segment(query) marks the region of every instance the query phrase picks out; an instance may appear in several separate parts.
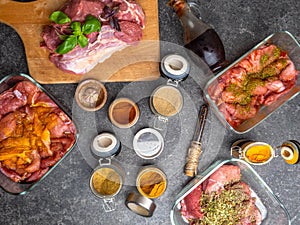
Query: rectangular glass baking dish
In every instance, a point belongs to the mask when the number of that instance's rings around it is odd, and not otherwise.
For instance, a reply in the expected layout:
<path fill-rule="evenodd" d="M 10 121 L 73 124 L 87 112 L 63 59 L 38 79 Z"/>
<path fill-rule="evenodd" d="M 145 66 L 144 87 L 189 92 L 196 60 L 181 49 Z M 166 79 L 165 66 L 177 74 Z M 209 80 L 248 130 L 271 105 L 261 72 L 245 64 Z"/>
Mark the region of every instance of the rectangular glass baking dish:
<path fill-rule="evenodd" d="M 49 169 L 39 180 L 28 183 L 16 182 L 13 181 L 1 172 L 0 173 L 0 187 L 5 191 L 12 194 L 20 195 L 25 194 L 41 183 L 43 179 L 45 179 L 58 164 L 72 151 L 77 141 L 78 137 L 78 129 L 75 124 L 74 121 L 72 121 L 75 127 L 76 131 L 75 137 L 75 141 L 65 154 L 62 157 L 59 161 L 58 161 L 51 167 Z M 52 95 L 48 92 L 36 81 L 31 77 L 29 75 L 23 74 L 19 74 L 15 75 L 9 75 L 3 78 L 0 82 L 0 94 L 14 86 L 18 83 L 22 81 L 29 81 L 31 82 L 37 87 L 41 90 L 49 97 L 50 97 L 53 102 L 71 119 L 71 118 L 66 111 L 67 110 L 64 110 L 62 105 L 58 103 Z"/>
<path fill-rule="evenodd" d="M 270 188 L 262 179 L 252 167 L 246 162 L 242 160 L 233 158 L 226 160 L 220 160 L 215 162 L 210 166 L 202 173 L 198 175 L 183 188 L 176 197 L 176 199 L 171 210 L 170 215 L 172 225 L 185 225 L 189 224 L 182 218 L 180 210 L 180 203 L 185 197 L 202 183 L 212 174 L 223 165 L 228 164 L 239 166 L 241 171 L 241 180 L 248 184 L 254 193 L 254 196 L 257 196 L 257 206 L 261 212 L 263 220 L 261 225 L 272 225 L 276 224 L 285 225 L 290 225 L 291 223 L 290 217 L 288 212 L 285 207 L 280 201 Z"/>
<path fill-rule="evenodd" d="M 218 84 L 218 80 L 225 72 L 229 70 L 237 64 L 252 52 L 257 49 L 263 45 L 268 43 L 272 43 L 276 45 L 281 49 L 287 52 L 289 57 L 293 62 L 297 70 L 300 71 L 300 46 L 298 42 L 290 33 L 286 31 L 275 33 L 269 36 L 263 40 L 219 73 L 215 76 L 209 80 L 204 89 L 204 97 L 211 107 L 213 112 L 226 128 L 228 128 L 236 133 L 241 134 L 245 133 L 249 131 L 257 125 L 262 122 L 285 103 L 295 97 L 300 91 L 300 83 L 299 72 L 298 74 L 296 84 L 289 92 L 279 98 L 269 106 L 262 106 L 256 115 L 252 118 L 245 121 L 237 127 L 233 127 L 227 122 L 225 117 L 218 107 L 215 101 L 211 97 L 212 91 L 214 87 Z"/>

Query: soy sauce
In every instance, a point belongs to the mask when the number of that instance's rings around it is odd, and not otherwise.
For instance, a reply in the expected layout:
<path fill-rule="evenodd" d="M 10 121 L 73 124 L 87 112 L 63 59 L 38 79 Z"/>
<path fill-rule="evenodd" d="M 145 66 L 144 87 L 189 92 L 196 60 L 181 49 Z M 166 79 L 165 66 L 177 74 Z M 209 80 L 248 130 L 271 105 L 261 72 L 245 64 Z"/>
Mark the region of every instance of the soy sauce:
<path fill-rule="evenodd" d="M 205 61 L 212 71 L 215 71 L 221 68 L 225 61 L 225 53 L 223 45 L 220 38 L 216 32 L 216 31 L 212 29 L 208 29 L 202 34 L 190 42 L 183 46 L 192 51 L 196 54 L 203 60 Z"/>
<path fill-rule="evenodd" d="M 214 29 L 195 16 L 192 12 L 190 7 L 185 0 L 170 0 L 168 4 L 174 9 L 183 27 L 184 31 L 184 47 L 192 51 L 202 59 L 210 68 L 214 72 L 220 69 L 226 65 L 225 54 L 224 48 L 222 42 L 220 38 Z"/>

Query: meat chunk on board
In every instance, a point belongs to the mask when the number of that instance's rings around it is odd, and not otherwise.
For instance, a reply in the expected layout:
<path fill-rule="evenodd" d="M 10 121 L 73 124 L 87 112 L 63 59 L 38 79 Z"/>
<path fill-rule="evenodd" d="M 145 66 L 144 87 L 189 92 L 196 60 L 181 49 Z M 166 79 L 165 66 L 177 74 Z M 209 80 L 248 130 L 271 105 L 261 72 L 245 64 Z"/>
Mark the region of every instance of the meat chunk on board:
<path fill-rule="evenodd" d="M 43 41 L 41 45 L 49 50 L 50 54 L 49 58 L 51 62 L 55 64 L 57 68 L 69 73 L 80 74 L 84 74 L 90 71 L 99 63 L 103 62 L 107 59 L 114 53 L 123 49 L 131 45 L 136 45 L 142 39 L 143 33 L 142 31 L 145 26 L 145 15 L 143 10 L 139 4 L 131 0 L 69 0 L 64 4 L 60 10 L 66 14 L 72 21 L 84 22 L 87 15 L 92 15 L 100 20 L 102 24 L 100 32 L 97 31 L 87 35 L 88 41 L 88 45 L 82 49 L 78 44 L 74 49 L 67 53 L 62 55 L 55 52 L 56 48 L 64 41 L 59 38 L 61 36 L 70 34 L 70 24 L 52 24 L 45 27 L 41 34 Z"/>

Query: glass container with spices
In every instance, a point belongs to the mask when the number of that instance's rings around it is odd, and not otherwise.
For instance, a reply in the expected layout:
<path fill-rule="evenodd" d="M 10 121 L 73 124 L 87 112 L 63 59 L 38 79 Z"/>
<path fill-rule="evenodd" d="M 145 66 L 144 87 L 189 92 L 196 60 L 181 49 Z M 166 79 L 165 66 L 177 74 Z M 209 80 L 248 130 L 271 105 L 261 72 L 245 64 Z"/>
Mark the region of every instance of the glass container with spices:
<path fill-rule="evenodd" d="M 275 156 L 275 150 L 268 144 L 264 142 L 257 142 L 250 140 L 245 139 L 241 139 L 233 143 L 231 149 L 231 155 L 235 158 L 243 159 L 244 160 L 250 164 L 257 165 L 263 165 L 271 161 Z"/>
<path fill-rule="evenodd" d="M 124 183 L 125 177 L 125 173 L 121 165 L 116 161 L 109 158 L 101 158 L 99 161 L 99 166 L 95 168 L 91 176 L 90 181 L 90 187 L 93 193 L 96 196 L 103 199 L 103 205 L 105 212 L 109 212 L 114 211 L 116 207 L 114 198 L 120 191 Z"/>
<path fill-rule="evenodd" d="M 183 106 L 183 97 L 178 87 L 179 82 L 187 78 L 189 74 L 190 70 L 190 65 L 186 59 L 182 56 L 178 54 L 170 54 L 163 57 L 160 66 L 161 72 L 164 77 L 168 78 L 167 84 L 157 87 L 152 93 L 150 99 L 150 107 L 153 113 L 157 115 L 155 122 L 154 127 L 159 130 L 164 130 L 169 117 L 174 116 L 179 113 Z"/>
<path fill-rule="evenodd" d="M 148 198 L 153 198 L 151 199 L 157 198 L 162 195 L 165 191 L 167 186 L 167 180 L 166 176 L 163 171 L 158 168 L 154 166 L 145 166 L 147 167 L 142 168 L 138 174 L 136 181 L 136 185 L 138 190 L 140 194 Z"/>
<path fill-rule="evenodd" d="M 215 72 L 220 69 L 226 64 L 224 47 L 220 38 L 214 29 L 205 23 L 194 15 L 189 4 L 184 0 L 170 0 L 168 4 L 170 6 L 174 9 L 176 13 L 179 18 L 184 30 L 184 46 L 198 55 L 201 59 L 205 61 L 212 71 Z M 197 7 L 194 3 L 191 7 Z"/>
<path fill-rule="evenodd" d="M 283 158 L 286 163 L 290 164 L 294 164 L 298 163 L 299 159 L 299 155 L 300 143 L 294 140 L 288 140 L 283 142 L 280 146 L 276 147 L 272 147 L 268 144 L 264 142 L 258 142 L 251 140 L 245 139 L 241 139 L 234 142 L 231 147 L 231 154 L 233 158 L 237 158 L 242 159 L 251 164 L 258 165 L 263 165 L 271 161 L 274 157 L 278 157 L 279 155 Z M 279 154 L 276 154 L 275 150 L 279 151 Z"/>

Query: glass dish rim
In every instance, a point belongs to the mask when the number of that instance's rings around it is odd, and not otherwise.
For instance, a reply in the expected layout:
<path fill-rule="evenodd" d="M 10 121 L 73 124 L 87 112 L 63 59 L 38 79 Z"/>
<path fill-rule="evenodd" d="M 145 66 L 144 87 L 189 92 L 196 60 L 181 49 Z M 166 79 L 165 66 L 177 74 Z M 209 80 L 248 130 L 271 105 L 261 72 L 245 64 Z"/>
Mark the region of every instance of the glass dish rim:
<path fill-rule="evenodd" d="M 235 158 L 232 158 L 228 159 L 221 159 L 216 161 L 211 164 L 201 173 L 195 176 L 190 182 L 186 184 L 176 196 L 175 199 L 176 199 L 171 208 L 170 215 L 170 217 L 172 225 L 176 225 L 173 220 L 174 216 L 174 210 L 179 203 L 200 184 L 204 182 L 207 178 L 223 165 L 232 163 L 233 162 L 242 164 L 248 168 L 251 172 L 255 176 L 260 180 L 262 184 L 267 190 L 270 194 L 277 202 L 287 217 L 288 223 L 288 225 L 291 225 L 291 220 L 289 212 L 281 201 L 274 193 L 272 190 L 266 183 L 262 178 L 254 169 L 251 165 L 243 160 Z"/>
<path fill-rule="evenodd" d="M 79 130 L 75 120 L 71 116 L 67 111 L 65 107 L 55 99 L 55 97 L 41 85 L 33 78 L 29 75 L 24 73 L 13 73 L 3 77 L 0 81 L 0 85 L 4 82 L 12 78 L 17 76 L 22 77 L 30 81 L 31 82 L 48 96 L 65 114 L 70 118 L 74 125 L 76 130 L 75 139 L 74 143 L 73 144 L 70 148 L 62 157 L 59 161 L 58 161 L 52 166 L 49 169 L 40 179 L 32 183 L 28 183 L 29 187 L 24 190 L 18 193 L 7 190 L 1 185 L 0 188 L 7 193 L 14 195 L 24 195 L 31 191 L 43 181 L 60 163 L 72 152 L 76 145 L 79 137 Z M 7 90 L 9 89 L 5 89 L 4 91 L 0 93 L 0 94 Z"/>
<path fill-rule="evenodd" d="M 274 112 L 278 110 L 283 105 L 297 96 L 300 92 L 300 90 L 299 90 L 295 93 L 288 99 L 284 102 L 282 103 L 270 113 L 264 116 L 264 118 L 259 121 L 254 125 L 242 131 L 239 131 L 235 128 L 230 125 L 224 116 L 223 113 L 220 113 L 218 108 L 214 102 L 210 97 L 208 93 L 208 89 L 210 85 L 227 71 L 233 67 L 248 55 L 255 50 L 264 44 L 268 43 L 273 37 L 277 35 L 284 34 L 288 35 L 295 44 L 300 48 L 300 42 L 288 31 L 280 31 L 271 34 L 259 42 L 231 63 L 225 68 L 209 79 L 204 88 L 204 97 L 209 104 L 212 109 L 212 110 L 217 117 L 225 126 L 226 127 L 238 134 L 244 134 L 248 132 L 257 126 L 265 120 Z M 300 73 L 297 78 L 300 79 Z M 294 88 L 289 91 L 291 91 L 296 87 L 292 87 Z"/>

